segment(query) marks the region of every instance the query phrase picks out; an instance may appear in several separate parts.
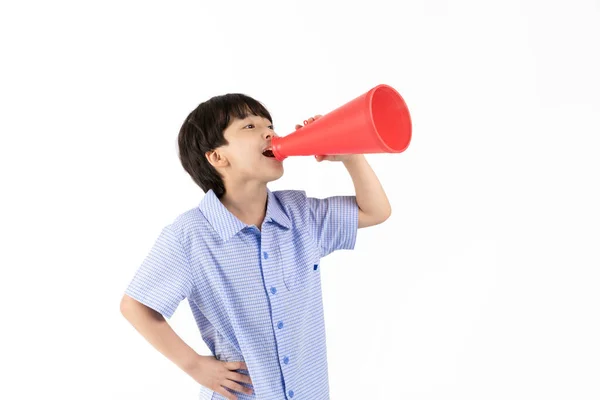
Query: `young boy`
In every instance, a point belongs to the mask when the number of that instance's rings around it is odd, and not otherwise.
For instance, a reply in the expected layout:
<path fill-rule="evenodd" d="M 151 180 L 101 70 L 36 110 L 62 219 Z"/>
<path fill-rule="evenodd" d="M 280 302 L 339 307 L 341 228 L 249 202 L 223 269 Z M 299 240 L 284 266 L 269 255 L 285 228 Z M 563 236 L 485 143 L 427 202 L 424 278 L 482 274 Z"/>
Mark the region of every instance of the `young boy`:
<path fill-rule="evenodd" d="M 243 94 L 228 94 L 214 97 L 201 104 L 189 114 L 178 133 L 179 157 L 184 168 L 205 193 L 198 206 L 181 214 L 163 229 L 127 288 L 121 302 L 121 313 L 154 347 L 201 385 L 200 399 L 321 400 L 329 399 L 328 375 L 319 260 L 337 249 L 354 249 L 357 229 L 381 223 L 390 216 L 391 207 L 379 181 L 363 155 L 316 156 L 317 161 L 342 161 L 351 177 L 357 195 L 313 198 L 298 190 L 269 191 L 266 184 L 283 176 L 283 166 L 268 149 L 275 134 L 271 116 L 261 103 Z M 187 298 L 202 337 L 214 356 L 200 356 L 172 330 L 164 317 L 170 318 L 181 301 Z M 320 114 L 304 123 L 314 122 Z"/>

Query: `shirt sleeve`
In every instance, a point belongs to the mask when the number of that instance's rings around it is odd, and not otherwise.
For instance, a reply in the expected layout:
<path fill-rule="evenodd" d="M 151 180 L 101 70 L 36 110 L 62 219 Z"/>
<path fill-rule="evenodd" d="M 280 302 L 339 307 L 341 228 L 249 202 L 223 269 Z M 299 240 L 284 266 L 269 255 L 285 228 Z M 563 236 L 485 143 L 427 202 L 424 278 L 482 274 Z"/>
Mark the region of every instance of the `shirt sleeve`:
<path fill-rule="evenodd" d="M 356 202 L 356 195 L 351 196 L 334 196 L 322 199 L 317 198 L 307 197 L 309 213 L 309 229 L 321 252 L 321 257 L 324 257 L 334 251 L 342 249 L 350 250 L 354 248 L 356 240 L 358 225 L 358 206 Z"/>
<path fill-rule="evenodd" d="M 190 296 L 193 288 L 189 264 L 186 254 L 179 240 L 173 231 L 170 225 L 163 228 L 150 251 L 139 267 L 125 292 L 129 296 L 160 313 L 170 319 L 182 299 Z"/>

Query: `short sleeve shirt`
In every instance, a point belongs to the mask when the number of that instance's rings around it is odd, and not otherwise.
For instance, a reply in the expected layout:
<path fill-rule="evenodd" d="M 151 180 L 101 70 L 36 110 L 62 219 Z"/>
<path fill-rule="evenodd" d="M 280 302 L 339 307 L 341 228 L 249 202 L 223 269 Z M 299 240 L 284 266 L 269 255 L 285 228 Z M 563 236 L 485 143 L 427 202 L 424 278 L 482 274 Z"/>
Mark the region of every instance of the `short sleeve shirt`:
<path fill-rule="evenodd" d="M 264 400 L 329 400 L 328 370 L 319 260 L 334 251 L 354 249 L 358 227 L 358 208 L 355 196 L 334 196 L 321 199 L 308 197 L 304 191 L 294 190 L 271 191 L 267 189 L 267 209 L 261 232 L 256 226 L 245 224 L 226 209 L 211 189 L 207 192 L 198 206 L 181 214 L 171 223 L 164 227 L 126 289 L 125 293 L 168 318 L 172 316 L 181 300 L 187 299 L 204 342 L 216 359 L 224 361 L 244 361 L 249 369 L 236 371 L 250 376 L 253 383 L 241 385 L 254 388 L 254 394 L 234 392 L 239 400 L 257 399 Z M 199 396 L 201 400 L 224 400 L 224 396 L 201 385 Z"/>

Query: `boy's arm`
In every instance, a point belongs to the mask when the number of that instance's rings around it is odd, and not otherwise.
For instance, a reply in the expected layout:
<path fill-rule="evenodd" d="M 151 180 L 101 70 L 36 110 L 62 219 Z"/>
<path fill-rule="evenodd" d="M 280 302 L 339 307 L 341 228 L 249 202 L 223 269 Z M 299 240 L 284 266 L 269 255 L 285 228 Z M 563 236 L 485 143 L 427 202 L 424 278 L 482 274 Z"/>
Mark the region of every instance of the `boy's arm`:
<path fill-rule="evenodd" d="M 203 356 L 199 355 L 178 336 L 170 326 L 161 314 L 125 294 L 121 300 L 120 309 L 122 314 L 147 341 L 155 348 L 190 376 L 194 368 L 198 366 L 199 362 Z"/>
<path fill-rule="evenodd" d="M 250 375 L 234 372 L 241 369 L 248 371 L 247 363 L 240 361 L 227 362 L 218 360 L 213 356 L 203 356 L 198 354 L 177 335 L 160 313 L 125 294 L 121 301 L 120 308 L 122 314 L 151 345 L 185 372 L 198 383 L 228 399 L 234 399 L 233 394 L 226 390 L 226 388 L 243 393 L 249 394 L 253 393 L 253 389 L 242 386 L 241 383 L 253 384 Z"/>
<path fill-rule="evenodd" d="M 380 182 L 364 155 L 360 154 L 341 156 L 344 165 L 348 171 L 352 179 L 355 188 L 356 196 L 356 201 L 359 207 L 358 218 L 358 228 L 366 227 L 379 224 L 388 219 L 391 214 L 391 206 Z"/>

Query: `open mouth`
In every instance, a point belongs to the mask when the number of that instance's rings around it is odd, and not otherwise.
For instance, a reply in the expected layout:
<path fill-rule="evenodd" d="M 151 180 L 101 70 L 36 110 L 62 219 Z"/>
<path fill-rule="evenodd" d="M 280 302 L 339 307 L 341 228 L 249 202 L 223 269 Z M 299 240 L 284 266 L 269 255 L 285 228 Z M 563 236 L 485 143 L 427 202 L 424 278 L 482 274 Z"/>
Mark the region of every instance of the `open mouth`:
<path fill-rule="evenodd" d="M 262 154 L 267 157 L 273 158 L 274 156 L 274 155 L 271 149 L 269 148 L 267 149 L 265 149 Z"/>

